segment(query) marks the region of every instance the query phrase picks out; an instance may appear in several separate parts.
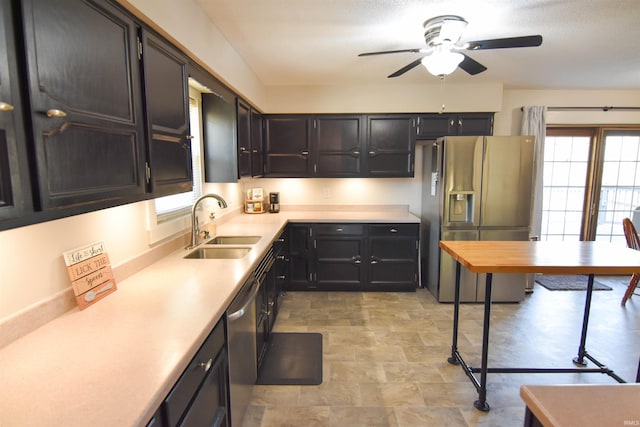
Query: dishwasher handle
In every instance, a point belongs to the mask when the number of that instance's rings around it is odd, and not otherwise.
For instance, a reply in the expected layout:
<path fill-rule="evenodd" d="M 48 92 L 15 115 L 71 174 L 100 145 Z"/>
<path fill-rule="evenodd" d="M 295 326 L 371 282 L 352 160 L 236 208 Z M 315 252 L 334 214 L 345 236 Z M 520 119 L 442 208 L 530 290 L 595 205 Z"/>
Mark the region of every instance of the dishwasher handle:
<path fill-rule="evenodd" d="M 254 302 L 257 295 L 260 289 L 260 281 L 254 275 L 253 280 L 253 287 L 249 293 L 247 299 L 238 310 L 227 314 L 228 320 L 232 322 L 243 317 L 250 305 Z"/>

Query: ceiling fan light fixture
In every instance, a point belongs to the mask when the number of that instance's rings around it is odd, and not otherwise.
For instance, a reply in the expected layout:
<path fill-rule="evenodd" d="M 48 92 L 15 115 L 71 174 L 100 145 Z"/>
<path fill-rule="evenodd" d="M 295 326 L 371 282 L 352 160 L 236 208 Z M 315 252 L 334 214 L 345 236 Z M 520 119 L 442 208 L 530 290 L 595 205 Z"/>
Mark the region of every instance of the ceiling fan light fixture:
<path fill-rule="evenodd" d="M 423 58 L 421 62 L 425 67 L 429 73 L 435 76 L 442 76 L 451 74 L 464 59 L 464 55 L 457 52 L 452 52 L 448 50 L 436 49 L 436 51 L 432 54 Z"/>

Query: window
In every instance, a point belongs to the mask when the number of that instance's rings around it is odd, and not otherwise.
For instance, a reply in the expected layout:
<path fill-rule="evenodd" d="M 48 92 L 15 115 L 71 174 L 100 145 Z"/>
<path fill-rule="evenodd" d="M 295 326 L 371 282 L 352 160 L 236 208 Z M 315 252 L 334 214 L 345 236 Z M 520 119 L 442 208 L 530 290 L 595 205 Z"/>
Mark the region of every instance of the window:
<path fill-rule="evenodd" d="M 191 140 L 192 164 L 193 178 L 193 191 L 162 197 L 155 199 L 155 211 L 157 218 L 157 222 L 167 221 L 187 213 L 195 200 L 202 194 L 202 166 L 201 158 L 202 136 L 201 113 L 202 109 L 201 100 L 201 93 L 196 89 L 190 86 L 189 90 L 190 94 L 189 103 L 190 125 L 190 131 L 193 138 Z"/>
<path fill-rule="evenodd" d="M 640 129 L 632 127 L 623 128 L 605 127 L 579 128 L 548 128 L 545 140 L 542 226 L 541 240 L 594 240 L 626 245 L 622 225 L 622 218 L 629 217 L 636 227 L 640 226 Z"/>

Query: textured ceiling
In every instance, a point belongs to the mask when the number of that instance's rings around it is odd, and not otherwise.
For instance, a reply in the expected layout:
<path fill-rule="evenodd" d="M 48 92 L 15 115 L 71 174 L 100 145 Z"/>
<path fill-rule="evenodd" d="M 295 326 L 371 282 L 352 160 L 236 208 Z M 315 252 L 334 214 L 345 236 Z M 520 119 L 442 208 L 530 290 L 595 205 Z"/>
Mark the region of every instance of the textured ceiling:
<path fill-rule="evenodd" d="M 397 78 L 387 79 L 388 75 L 418 58 L 415 54 L 408 53 L 358 58 L 358 53 L 364 52 L 425 47 L 422 23 L 432 17 L 445 14 L 461 15 L 469 22 L 462 36 L 461 41 L 539 34 L 543 36 L 543 44 L 539 47 L 468 52 L 469 56 L 486 66 L 488 70 L 473 77 L 458 69 L 446 79 L 448 83 L 501 83 L 510 88 L 619 89 L 640 89 L 640 0 L 262 0 L 196 0 L 264 85 L 312 85 L 437 83 L 438 78 L 430 75 L 421 65 Z"/>

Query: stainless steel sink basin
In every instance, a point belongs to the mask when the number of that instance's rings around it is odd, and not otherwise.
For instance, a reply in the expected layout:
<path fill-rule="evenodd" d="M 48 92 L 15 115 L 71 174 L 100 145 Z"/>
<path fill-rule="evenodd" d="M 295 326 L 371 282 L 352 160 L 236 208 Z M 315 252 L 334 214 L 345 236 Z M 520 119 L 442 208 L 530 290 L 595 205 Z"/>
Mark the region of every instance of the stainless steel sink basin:
<path fill-rule="evenodd" d="M 184 258 L 189 259 L 235 259 L 244 257 L 251 249 L 246 247 L 225 248 L 213 247 L 199 247 L 187 254 Z"/>
<path fill-rule="evenodd" d="M 261 238 L 261 236 L 216 236 L 216 237 L 206 242 L 206 244 L 232 245 L 247 244 L 254 244 L 258 242 Z"/>

